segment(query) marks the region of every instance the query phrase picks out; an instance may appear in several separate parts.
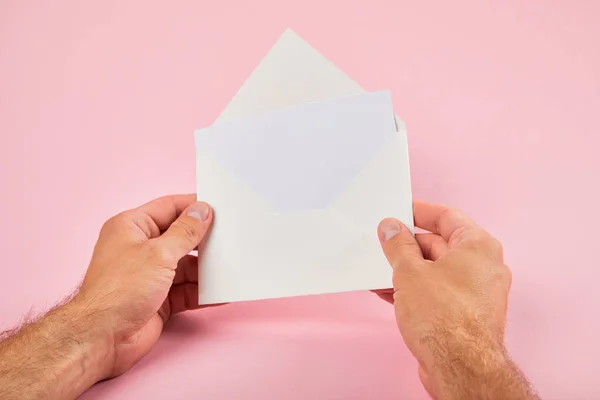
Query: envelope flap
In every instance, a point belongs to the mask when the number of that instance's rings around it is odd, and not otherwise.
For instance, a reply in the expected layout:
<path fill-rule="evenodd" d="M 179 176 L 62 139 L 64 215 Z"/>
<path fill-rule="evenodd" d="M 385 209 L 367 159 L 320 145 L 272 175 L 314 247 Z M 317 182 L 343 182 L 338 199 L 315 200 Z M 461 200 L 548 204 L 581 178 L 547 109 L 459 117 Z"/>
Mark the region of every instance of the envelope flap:
<path fill-rule="evenodd" d="M 278 108 L 339 97 L 343 97 L 364 92 L 364 90 L 331 62 L 291 30 L 287 29 L 277 41 L 219 116 L 216 122 L 222 122 L 243 116 L 260 114 Z"/>

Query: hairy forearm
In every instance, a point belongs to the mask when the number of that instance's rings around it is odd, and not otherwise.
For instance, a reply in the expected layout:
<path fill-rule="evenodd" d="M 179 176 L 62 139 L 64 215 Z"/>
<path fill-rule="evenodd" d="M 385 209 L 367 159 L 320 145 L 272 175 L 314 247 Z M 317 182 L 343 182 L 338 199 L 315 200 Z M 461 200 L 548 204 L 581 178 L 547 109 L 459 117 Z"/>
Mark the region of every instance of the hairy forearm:
<path fill-rule="evenodd" d="M 438 331 L 435 335 L 425 339 L 433 351 L 435 363 L 431 373 L 435 383 L 438 400 L 472 399 L 483 400 L 539 400 L 525 376 L 511 360 L 503 345 L 490 340 L 483 335 L 474 336 L 445 331 Z"/>
<path fill-rule="evenodd" d="M 110 362 L 112 344 L 110 336 L 105 334 L 94 320 L 94 316 L 75 300 L 54 309 L 36 322 L 28 324 L 13 332 L 8 332 L 0 343 L 0 398 L 8 400 L 17 399 L 73 399 L 95 383 L 108 375 L 107 366 Z"/>

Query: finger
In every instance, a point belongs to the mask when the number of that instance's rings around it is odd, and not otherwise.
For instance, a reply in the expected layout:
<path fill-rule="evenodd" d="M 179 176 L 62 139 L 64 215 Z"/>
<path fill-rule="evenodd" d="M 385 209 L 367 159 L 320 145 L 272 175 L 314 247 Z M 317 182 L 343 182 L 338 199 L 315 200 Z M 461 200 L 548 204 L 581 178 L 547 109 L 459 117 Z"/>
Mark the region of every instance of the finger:
<path fill-rule="evenodd" d="M 378 235 L 384 252 L 390 264 L 394 269 L 416 264 L 423 261 L 423 256 L 420 248 L 416 240 L 409 229 L 396 219 L 389 218 L 383 220 L 378 227 Z"/>
<path fill-rule="evenodd" d="M 195 283 L 190 283 L 188 282 L 175 285 L 172 286 L 166 299 L 158 311 L 159 316 L 163 319 L 163 324 L 167 322 L 171 315 L 185 311 L 204 308 L 215 307 L 227 304 L 227 303 L 208 304 L 198 305 L 198 285 Z"/>
<path fill-rule="evenodd" d="M 225 305 L 226 303 L 211 304 L 205 305 L 198 305 L 198 285 L 194 283 L 182 283 L 171 287 L 168 298 L 170 315 L 176 314 L 184 311 Z"/>
<path fill-rule="evenodd" d="M 394 301 L 393 297 L 394 291 L 393 289 L 381 289 L 377 290 L 372 290 L 373 294 L 374 293 L 383 300 L 393 305 Z"/>
<path fill-rule="evenodd" d="M 212 210 L 208 204 L 204 202 L 196 202 L 189 206 L 166 231 L 158 238 L 153 240 L 158 241 L 158 246 L 173 260 L 178 260 L 182 258 L 199 245 L 209 228 L 213 218 L 213 214 Z"/>
<path fill-rule="evenodd" d="M 183 283 L 187 282 L 192 283 L 198 283 L 198 257 L 193 255 L 188 254 L 179 260 L 176 270 L 175 275 L 173 282 L 174 285 Z"/>
<path fill-rule="evenodd" d="M 150 217 L 158 227 L 162 231 L 166 230 L 180 215 L 186 208 L 196 202 L 196 194 L 183 194 L 181 195 L 171 195 L 157 198 L 137 208 L 142 211 Z"/>
<path fill-rule="evenodd" d="M 183 283 L 172 286 L 169 292 L 170 313 L 171 315 L 188 310 L 199 308 L 198 301 L 198 287 L 197 283 Z"/>
<path fill-rule="evenodd" d="M 448 242 L 453 233 L 463 228 L 470 228 L 476 226 L 473 222 L 461 212 L 453 208 L 442 205 L 427 203 L 426 202 L 414 201 L 413 206 L 415 225 L 420 228 L 439 235 Z"/>
<path fill-rule="evenodd" d="M 448 243 L 440 236 L 436 234 L 430 233 L 425 234 L 420 234 L 414 235 L 420 247 L 423 254 L 424 258 L 433 261 L 435 261 L 447 253 L 448 249 Z"/>

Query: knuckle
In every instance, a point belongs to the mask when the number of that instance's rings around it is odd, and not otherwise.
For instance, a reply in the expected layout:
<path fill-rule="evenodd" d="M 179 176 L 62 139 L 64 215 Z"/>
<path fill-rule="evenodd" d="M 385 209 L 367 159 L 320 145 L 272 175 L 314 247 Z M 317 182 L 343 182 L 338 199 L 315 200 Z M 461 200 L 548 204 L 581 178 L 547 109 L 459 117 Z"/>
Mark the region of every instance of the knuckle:
<path fill-rule="evenodd" d="M 491 238 L 492 239 L 490 235 L 483 229 L 479 227 L 477 227 L 472 230 L 472 233 L 471 240 L 480 244 L 490 242 Z"/>
<path fill-rule="evenodd" d="M 464 214 L 457 208 L 450 206 L 446 205 L 442 205 L 442 209 L 438 223 L 441 221 L 446 220 L 453 220 L 459 218 L 461 218 Z"/>
<path fill-rule="evenodd" d="M 419 258 L 411 254 L 403 255 L 399 255 L 397 254 L 390 257 L 390 264 L 394 270 L 409 270 L 416 269 L 420 266 L 420 262 Z"/>
<path fill-rule="evenodd" d="M 497 285 L 509 291 L 512 284 L 512 273 L 509 267 L 504 264 L 499 265 L 501 266 L 494 266 L 493 271 L 491 276 L 493 281 Z"/>
<path fill-rule="evenodd" d="M 444 208 L 443 215 L 447 217 L 453 218 L 459 217 L 463 215 L 461 211 L 458 209 L 454 207 L 450 206 L 444 206 Z"/>
<path fill-rule="evenodd" d="M 492 238 L 492 244 L 491 242 L 492 248 L 496 256 L 500 257 L 501 260 L 503 257 L 503 252 L 504 252 L 502 243 L 497 239 L 496 238 Z"/>
<path fill-rule="evenodd" d="M 390 251 L 394 254 L 403 254 L 409 251 L 417 250 L 418 246 L 417 241 L 408 241 L 401 238 L 396 239 L 398 240 L 391 240 L 389 247 Z"/>
<path fill-rule="evenodd" d="M 486 231 L 478 227 L 478 233 L 476 239 L 480 248 L 484 250 L 493 258 L 499 260 L 503 260 L 503 248 L 501 242 L 492 236 Z"/>
<path fill-rule="evenodd" d="M 199 230 L 196 225 L 191 222 L 186 220 L 187 219 L 182 219 L 178 222 L 177 227 L 183 236 L 191 238 L 195 238 L 200 235 L 199 234 Z"/>
<path fill-rule="evenodd" d="M 509 284 L 512 283 L 512 272 L 510 269 L 507 265 L 503 264 L 501 270 L 501 271 L 503 278 L 507 280 Z"/>
<path fill-rule="evenodd" d="M 407 247 L 412 246 L 407 244 L 400 244 L 390 250 L 391 257 L 389 258 L 393 261 L 390 263 L 394 269 L 399 268 L 405 268 L 414 266 L 419 263 L 419 258 L 414 255 L 414 250 L 408 251 Z"/>
<path fill-rule="evenodd" d="M 393 269 L 397 270 L 409 267 L 409 266 L 413 264 L 407 258 L 403 257 L 395 257 L 390 263 Z"/>
<path fill-rule="evenodd" d="M 482 251 L 489 253 L 495 257 L 502 256 L 503 249 L 500 242 L 483 229 L 478 227 L 462 232 L 462 240 L 467 248 L 477 251 Z"/>
<path fill-rule="evenodd" d="M 130 218 L 131 216 L 131 212 L 129 211 L 124 211 L 108 219 L 103 225 L 101 230 L 104 231 L 109 231 L 117 228 L 121 226 L 127 222 Z"/>

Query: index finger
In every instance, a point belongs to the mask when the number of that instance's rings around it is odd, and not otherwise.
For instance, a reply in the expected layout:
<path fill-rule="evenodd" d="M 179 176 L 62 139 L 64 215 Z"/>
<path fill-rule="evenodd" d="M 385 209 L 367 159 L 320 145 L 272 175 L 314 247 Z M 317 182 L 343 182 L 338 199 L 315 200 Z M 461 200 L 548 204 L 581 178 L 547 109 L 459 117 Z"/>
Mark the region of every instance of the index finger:
<path fill-rule="evenodd" d="M 196 194 L 181 194 L 179 195 L 174 195 L 164 196 L 151 201 L 137 208 L 139 209 L 152 219 L 161 231 L 166 230 L 179 216 L 187 207 L 196 202 Z"/>
<path fill-rule="evenodd" d="M 468 217 L 461 212 L 453 208 L 444 205 L 428 203 L 414 200 L 413 203 L 413 209 L 415 225 L 420 228 L 439 235 L 448 241 L 454 232 L 462 228 L 469 228 L 477 226 Z"/>

